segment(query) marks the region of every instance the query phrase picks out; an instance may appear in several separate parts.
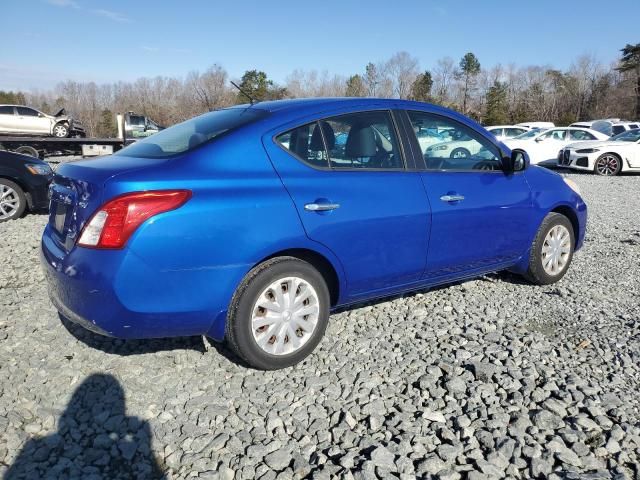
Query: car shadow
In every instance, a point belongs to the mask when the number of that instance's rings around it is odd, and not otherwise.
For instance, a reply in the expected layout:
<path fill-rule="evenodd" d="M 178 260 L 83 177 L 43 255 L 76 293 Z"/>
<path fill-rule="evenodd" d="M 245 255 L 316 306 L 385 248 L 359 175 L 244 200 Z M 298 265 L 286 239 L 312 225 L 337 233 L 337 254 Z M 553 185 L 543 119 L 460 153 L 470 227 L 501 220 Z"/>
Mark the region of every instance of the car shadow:
<path fill-rule="evenodd" d="M 190 350 L 205 354 L 213 350 L 235 364 L 245 365 L 245 362 L 238 357 L 222 342 L 216 342 L 210 339 L 204 340 L 202 336 L 144 339 L 118 339 L 97 334 L 75 323 L 58 313 L 59 319 L 67 331 L 78 340 L 91 348 L 107 353 L 123 356 L 149 354 L 165 351 Z"/>
<path fill-rule="evenodd" d="M 27 441 L 4 475 L 5 480 L 48 478 L 138 478 L 167 479 L 152 450 L 152 433 L 149 423 L 137 417 L 127 415 L 124 390 L 116 378 L 108 374 L 91 374 L 77 387 L 57 423 L 58 427 L 56 432 L 46 436 L 32 438 Z"/>

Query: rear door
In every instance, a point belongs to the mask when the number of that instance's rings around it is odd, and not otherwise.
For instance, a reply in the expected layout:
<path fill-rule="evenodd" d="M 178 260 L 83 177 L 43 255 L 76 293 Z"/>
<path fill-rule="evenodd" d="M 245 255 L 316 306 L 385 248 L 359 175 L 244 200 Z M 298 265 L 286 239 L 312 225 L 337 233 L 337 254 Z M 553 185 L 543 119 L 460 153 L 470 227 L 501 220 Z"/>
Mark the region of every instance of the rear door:
<path fill-rule="evenodd" d="M 349 299 L 356 299 L 368 293 L 391 291 L 398 287 L 419 281 L 425 268 L 430 226 L 429 205 L 419 173 L 405 165 L 406 159 L 398 128 L 391 111 L 377 110 L 332 116 L 320 120 L 282 127 L 264 138 L 265 147 L 296 207 L 308 237 L 328 247 L 340 259 L 347 278 Z"/>
<path fill-rule="evenodd" d="M 17 118 L 14 112 L 14 106 L 9 106 L 5 105 L 0 107 L 0 132 L 14 132 L 16 128 L 15 122 Z"/>
<path fill-rule="evenodd" d="M 409 111 L 407 120 L 413 124 L 428 125 L 439 130 L 449 130 L 470 137 L 477 147 L 470 149 L 478 153 L 465 157 L 429 157 L 429 149 L 421 152 L 414 147 L 421 157 L 416 159 L 416 163 L 422 162 L 421 176 L 431 207 L 432 223 L 425 278 L 431 281 L 444 280 L 512 264 L 528 249 L 530 241 L 530 221 L 532 210 L 532 200 L 529 187 L 522 172 L 508 175 L 503 172 L 500 150 L 494 143 L 477 131 L 447 116 L 425 112 Z"/>

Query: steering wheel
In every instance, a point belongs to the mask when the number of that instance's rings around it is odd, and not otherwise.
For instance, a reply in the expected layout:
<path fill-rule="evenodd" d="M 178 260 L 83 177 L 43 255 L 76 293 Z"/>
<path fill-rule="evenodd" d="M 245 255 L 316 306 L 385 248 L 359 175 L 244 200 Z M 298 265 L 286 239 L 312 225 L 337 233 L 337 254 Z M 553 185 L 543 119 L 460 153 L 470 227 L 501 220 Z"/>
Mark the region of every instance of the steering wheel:
<path fill-rule="evenodd" d="M 489 160 L 484 160 L 474 164 L 473 169 L 476 170 L 494 170 L 495 166 L 494 162 L 488 161 Z"/>

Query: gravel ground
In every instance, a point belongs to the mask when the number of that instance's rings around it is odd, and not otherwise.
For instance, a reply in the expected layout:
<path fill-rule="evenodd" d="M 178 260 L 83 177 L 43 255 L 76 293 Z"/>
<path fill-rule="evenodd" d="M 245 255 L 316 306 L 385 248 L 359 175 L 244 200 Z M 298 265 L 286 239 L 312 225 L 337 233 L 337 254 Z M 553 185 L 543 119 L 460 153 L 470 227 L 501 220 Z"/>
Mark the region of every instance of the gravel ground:
<path fill-rule="evenodd" d="M 103 338 L 61 321 L 48 301 L 38 258 L 39 236 L 47 218 L 34 215 L 0 226 L 0 477 L 24 478 L 206 478 L 211 479 L 368 478 L 637 478 L 640 474 L 640 260 L 640 176 L 609 178 L 571 174 L 581 187 L 590 209 L 588 237 L 567 276 L 557 286 L 535 287 L 502 273 L 333 315 L 326 336 L 317 351 L 303 363 L 284 371 L 260 372 L 240 366 L 222 346 L 206 347 L 201 338 L 125 342 Z"/>

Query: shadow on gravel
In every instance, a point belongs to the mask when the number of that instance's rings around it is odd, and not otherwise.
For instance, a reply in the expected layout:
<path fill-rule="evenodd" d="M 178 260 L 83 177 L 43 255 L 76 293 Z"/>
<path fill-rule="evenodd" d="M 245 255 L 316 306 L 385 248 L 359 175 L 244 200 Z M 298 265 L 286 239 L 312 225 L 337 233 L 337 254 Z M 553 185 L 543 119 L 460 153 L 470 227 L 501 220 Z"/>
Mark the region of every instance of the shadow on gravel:
<path fill-rule="evenodd" d="M 62 315 L 58 314 L 61 322 L 70 334 L 89 347 L 111 354 L 123 356 L 147 354 L 165 351 L 184 350 L 193 350 L 205 354 L 210 347 L 214 349 L 222 356 L 231 362 L 241 366 L 247 366 L 245 362 L 228 349 L 225 344 L 211 341 L 205 344 L 201 336 L 132 340 L 117 339 L 100 335 L 72 322 Z"/>
<path fill-rule="evenodd" d="M 5 480 L 50 478 L 100 478 L 119 479 L 138 478 L 165 479 L 164 475 L 151 450 L 151 430 L 148 423 L 134 416 L 126 416 L 124 391 L 115 376 L 101 374 L 93 374 L 85 379 L 77 388 L 59 421 L 58 431 L 45 437 L 29 440 L 25 445 L 5 475 Z"/>

